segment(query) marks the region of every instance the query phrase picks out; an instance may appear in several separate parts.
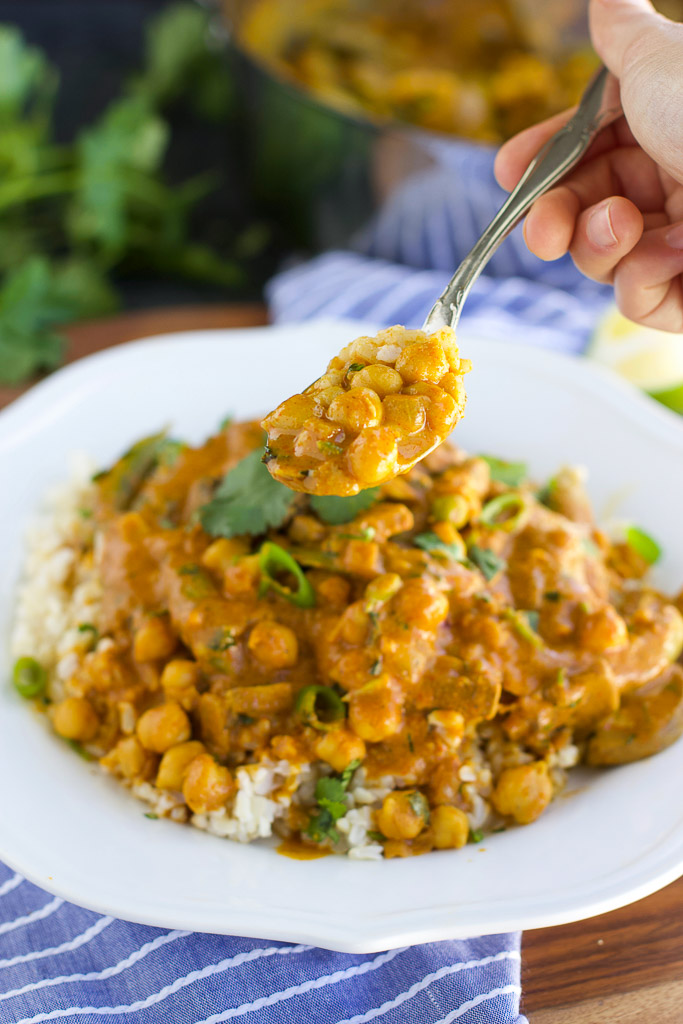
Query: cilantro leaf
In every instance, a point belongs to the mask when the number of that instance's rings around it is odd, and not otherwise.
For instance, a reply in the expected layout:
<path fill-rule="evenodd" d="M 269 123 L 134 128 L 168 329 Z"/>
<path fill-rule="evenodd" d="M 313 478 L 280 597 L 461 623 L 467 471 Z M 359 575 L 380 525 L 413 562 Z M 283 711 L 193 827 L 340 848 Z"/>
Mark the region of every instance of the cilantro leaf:
<path fill-rule="evenodd" d="M 367 510 L 378 500 L 380 491 L 379 487 L 374 487 L 359 492 L 358 494 L 346 497 L 330 496 L 312 496 L 310 500 L 311 506 L 321 520 L 331 525 L 338 525 L 350 522 L 360 513 Z"/>
<path fill-rule="evenodd" d="M 466 561 L 465 550 L 457 545 L 444 542 L 438 535 L 432 532 L 425 533 L 416 535 L 413 539 L 414 545 L 431 554 L 442 555 L 452 560 L 461 562 Z"/>
<path fill-rule="evenodd" d="M 511 487 L 517 487 L 523 482 L 527 475 L 528 469 L 527 464 L 522 462 L 508 462 L 493 456 L 487 455 L 479 455 L 488 464 L 492 481 L 499 482 Z"/>
<path fill-rule="evenodd" d="M 233 84 L 229 69 L 221 52 L 210 49 L 207 45 L 210 29 L 210 15 L 196 4 L 176 3 L 170 5 L 149 23 L 146 42 L 145 70 L 134 82 L 135 90 L 147 95 L 157 104 L 163 105 L 183 95 L 187 95 L 195 109 L 210 120 L 222 120 L 234 105 Z"/>
<path fill-rule="evenodd" d="M 499 572 L 505 569 L 507 563 L 493 552 L 477 545 L 472 545 L 468 550 L 468 557 L 483 574 L 488 582 Z"/>
<path fill-rule="evenodd" d="M 248 455 L 229 471 L 217 488 L 213 500 L 200 508 L 199 517 L 203 529 L 212 536 L 231 537 L 244 534 L 257 535 L 264 533 L 270 527 L 276 528 L 282 525 L 291 513 L 297 495 L 272 477 L 261 460 L 263 452 L 259 449 Z"/>
<path fill-rule="evenodd" d="M 323 777 L 318 780 L 315 790 L 315 796 L 319 809 L 312 814 L 308 824 L 303 831 L 305 835 L 317 842 L 321 842 L 327 839 L 334 843 L 339 840 L 339 835 L 334 826 L 338 820 L 346 815 L 348 809 L 344 797 L 352 776 L 360 764 L 360 760 L 353 760 L 338 777 L 330 776 Z"/>

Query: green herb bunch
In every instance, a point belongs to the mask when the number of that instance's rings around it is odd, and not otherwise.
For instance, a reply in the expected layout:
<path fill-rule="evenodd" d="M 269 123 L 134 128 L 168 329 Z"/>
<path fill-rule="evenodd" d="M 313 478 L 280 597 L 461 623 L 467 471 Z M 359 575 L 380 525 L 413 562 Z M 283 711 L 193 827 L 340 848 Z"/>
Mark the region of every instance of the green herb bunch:
<path fill-rule="evenodd" d="M 181 3 L 172 5 L 150 23 L 143 69 L 106 110 L 68 145 L 56 144 L 52 135 L 53 109 L 59 78 L 41 51 L 26 44 L 16 27 L 0 24 L 0 381 L 11 385 L 60 364 L 64 343 L 58 328 L 66 322 L 113 312 L 119 303 L 112 275 L 139 273 L 181 277 L 231 288 L 244 284 L 244 276 L 235 259 L 241 243 L 236 238 L 230 258 L 192 239 L 190 217 L 196 204 L 216 187 L 218 180 L 209 174 L 170 186 L 162 173 L 171 135 L 166 111 L 182 97 L 199 117 L 216 121 L 228 117 L 232 103 L 232 81 L 225 60 L 208 46 L 208 16 L 197 4 Z"/>

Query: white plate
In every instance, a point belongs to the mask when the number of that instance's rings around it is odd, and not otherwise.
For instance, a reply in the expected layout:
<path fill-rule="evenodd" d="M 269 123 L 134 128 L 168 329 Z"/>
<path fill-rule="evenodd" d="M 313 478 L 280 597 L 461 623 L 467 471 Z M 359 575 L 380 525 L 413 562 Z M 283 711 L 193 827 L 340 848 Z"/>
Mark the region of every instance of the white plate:
<path fill-rule="evenodd" d="M 267 845 L 240 846 L 173 823 L 145 819 L 144 806 L 83 762 L 47 731 L 46 724 L 6 685 L 0 688 L 0 857 L 43 888 L 89 908 L 146 924 L 310 943 L 345 951 L 366 952 L 413 943 L 558 924 L 606 911 L 642 897 L 683 874 L 683 809 L 678 781 L 683 774 L 683 742 L 644 762 L 590 775 L 580 793 L 557 801 L 536 824 L 489 837 L 478 847 L 380 863 L 354 862 L 334 857 L 304 863 L 279 856 Z M 105 464 L 138 437 L 170 422 L 178 435 L 196 441 L 212 431 L 228 411 L 239 417 L 258 415 L 314 378 L 331 355 L 368 325 L 330 322 L 309 325 L 171 335 L 116 348 L 58 372 L 0 415 L 0 563 L 0 631 L 5 644 L 21 560 L 22 535 L 47 486 L 65 476 L 68 452 L 85 448 Z M 567 461 L 586 464 L 597 509 L 630 516 L 662 541 L 666 553 L 659 580 L 672 591 L 683 582 L 683 544 L 679 519 L 683 501 L 683 424 L 609 374 L 590 365 L 525 347 L 469 339 L 462 331 L 461 349 L 474 360 L 467 416 L 456 437 L 467 449 L 527 460 L 539 480 Z M 1 663 L 10 661 L 5 646 L 0 645 Z"/>

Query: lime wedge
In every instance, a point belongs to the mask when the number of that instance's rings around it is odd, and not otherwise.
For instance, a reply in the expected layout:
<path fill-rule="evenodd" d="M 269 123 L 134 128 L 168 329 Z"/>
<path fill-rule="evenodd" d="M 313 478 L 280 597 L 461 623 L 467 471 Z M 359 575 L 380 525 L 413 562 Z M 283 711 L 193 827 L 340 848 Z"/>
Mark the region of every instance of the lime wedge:
<path fill-rule="evenodd" d="M 612 369 L 635 385 L 648 392 L 651 396 L 677 412 L 683 414 L 683 335 L 661 331 L 635 324 L 624 317 L 615 307 L 611 307 L 599 323 L 587 353 L 588 357 Z"/>

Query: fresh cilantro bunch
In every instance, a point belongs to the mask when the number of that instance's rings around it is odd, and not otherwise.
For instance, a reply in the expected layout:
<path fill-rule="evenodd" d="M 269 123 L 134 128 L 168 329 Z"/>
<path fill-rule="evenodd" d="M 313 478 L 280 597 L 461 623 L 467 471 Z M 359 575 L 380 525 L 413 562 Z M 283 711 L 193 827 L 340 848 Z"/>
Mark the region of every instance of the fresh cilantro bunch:
<path fill-rule="evenodd" d="M 232 104 L 232 82 L 224 60 L 207 46 L 208 15 L 195 3 L 176 3 L 150 23 L 144 67 L 96 122 L 86 127 L 70 145 L 57 145 L 52 138 L 53 105 L 58 89 L 58 76 L 41 51 L 26 44 L 16 27 L 0 24 L 0 381 L 11 385 L 60 364 L 64 344 L 58 328 L 66 322 L 113 312 L 120 302 L 111 276 L 134 273 L 174 275 L 232 288 L 245 284 L 244 274 L 234 259 L 192 239 L 190 220 L 196 204 L 220 182 L 209 174 L 178 184 L 165 181 L 164 165 L 171 136 L 166 107 L 184 97 L 202 118 L 224 119 Z"/>

